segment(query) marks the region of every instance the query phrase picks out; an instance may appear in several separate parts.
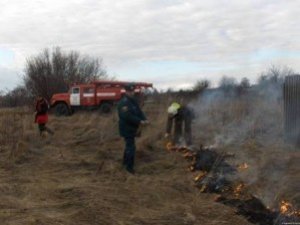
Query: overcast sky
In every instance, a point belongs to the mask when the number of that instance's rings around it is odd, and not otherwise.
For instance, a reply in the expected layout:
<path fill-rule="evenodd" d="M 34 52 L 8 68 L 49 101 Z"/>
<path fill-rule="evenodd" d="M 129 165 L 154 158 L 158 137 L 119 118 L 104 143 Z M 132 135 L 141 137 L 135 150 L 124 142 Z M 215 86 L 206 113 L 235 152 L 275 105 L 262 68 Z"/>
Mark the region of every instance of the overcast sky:
<path fill-rule="evenodd" d="M 39 53 L 42 49 L 60 46 L 64 50 L 76 50 L 82 53 L 97 57 L 102 57 L 108 73 L 115 76 L 120 80 L 144 81 L 153 82 L 156 87 L 160 88 L 175 87 L 179 88 L 191 86 L 197 80 L 205 78 L 215 82 L 224 75 L 233 76 L 238 80 L 245 76 L 253 82 L 261 72 L 266 71 L 271 65 L 291 67 L 295 72 L 300 72 L 300 0 L 138 0 L 38 0 L 0 0 L 0 90 L 11 89 L 21 82 L 26 58 Z"/>

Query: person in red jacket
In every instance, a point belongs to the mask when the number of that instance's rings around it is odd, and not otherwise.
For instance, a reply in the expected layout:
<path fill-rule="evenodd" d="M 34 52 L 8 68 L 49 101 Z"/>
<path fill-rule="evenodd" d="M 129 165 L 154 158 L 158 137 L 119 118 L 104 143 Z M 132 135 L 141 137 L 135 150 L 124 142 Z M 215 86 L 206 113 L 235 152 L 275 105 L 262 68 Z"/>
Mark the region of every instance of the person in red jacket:
<path fill-rule="evenodd" d="M 46 126 L 46 124 L 48 121 L 48 115 L 49 105 L 46 99 L 42 97 L 38 97 L 36 103 L 35 108 L 36 112 L 35 117 L 35 123 L 39 124 L 38 125 L 39 131 L 41 136 L 46 132 L 51 134 L 52 136 L 54 133 L 51 129 Z"/>

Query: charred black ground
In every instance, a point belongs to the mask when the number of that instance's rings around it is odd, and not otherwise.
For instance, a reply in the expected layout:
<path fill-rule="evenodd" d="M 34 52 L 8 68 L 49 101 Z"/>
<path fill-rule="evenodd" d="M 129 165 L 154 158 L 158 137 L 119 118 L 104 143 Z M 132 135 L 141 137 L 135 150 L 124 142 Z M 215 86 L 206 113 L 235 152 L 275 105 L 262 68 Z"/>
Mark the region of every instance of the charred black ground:
<path fill-rule="evenodd" d="M 169 148 L 169 150 L 181 151 L 185 153 L 185 158 L 192 164 L 188 167 L 192 171 L 200 171 L 203 173 L 195 178 L 195 186 L 200 189 L 201 192 L 206 193 L 215 193 L 220 195 L 214 201 L 236 208 L 236 214 L 244 216 L 248 221 L 254 224 L 265 225 L 271 225 L 292 224 L 299 223 L 300 220 L 299 215 L 286 215 L 277 210 L 272 210 L 265 206 L 263 202 L 248 191 L 247 188 L 238 174 L 238 169 L 226 162 L 226 158 L 235 156 L 233 154 L 221 153 L 221 154 L 211 148 L 207 148 L 200 146 L 198 150 L 190 151 L 187 149 L 182 148 L 178 149 L 174 148 Z"/>

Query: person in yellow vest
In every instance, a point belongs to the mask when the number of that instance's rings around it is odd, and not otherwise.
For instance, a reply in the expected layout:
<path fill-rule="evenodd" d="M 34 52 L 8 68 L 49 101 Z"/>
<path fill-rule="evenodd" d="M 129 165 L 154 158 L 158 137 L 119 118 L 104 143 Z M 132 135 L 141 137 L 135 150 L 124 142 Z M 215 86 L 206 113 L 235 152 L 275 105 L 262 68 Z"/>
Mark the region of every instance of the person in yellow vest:
<path fill-rule="evenodd" d="M 192 120 L 195 118 L 193 110 L 189 107 L 184 105 L 182 105 L 177 102 L 172 102 L 172 103 L 168 108 L 168 116 L 166 130 L 165 136 L 166 138 L 170 137 L 172 132 L 173 132 L 172 139 L 173 140 L 173 144 L 178 145 L 182 145 L 181 140 L 183 138 L 186 146 L 191 146 L 192 144 Z"/>

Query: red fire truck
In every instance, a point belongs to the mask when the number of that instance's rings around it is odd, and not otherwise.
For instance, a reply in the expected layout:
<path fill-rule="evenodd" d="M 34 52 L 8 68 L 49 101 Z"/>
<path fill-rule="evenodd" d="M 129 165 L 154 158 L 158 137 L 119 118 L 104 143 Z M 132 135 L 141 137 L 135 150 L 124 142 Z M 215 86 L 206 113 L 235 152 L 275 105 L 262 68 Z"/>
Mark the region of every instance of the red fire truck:
<path fill-rule="evenodd" d="M 143 95 L 144 90 L 152 87 L 152 83 L 132 82 L 110 81 L 96 81 L 86 84 L 75 84 L 71 86 L 68 93 L 62 93 L 54 94 L 51 99 L 51 108 L 54 108 L 56 116 L 66 116 L 71 114 L 75 111 L 79 109 L 90 109 L 88 110 L 99 109 L 103 113 L 107 113 L 111 112 L 113 105 L 120 100 L 125 92 L 124 86 L 129 83 L 133 83 L 136 87 L 135 92 L 137 96 L 141 99 Z"/>

